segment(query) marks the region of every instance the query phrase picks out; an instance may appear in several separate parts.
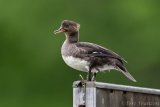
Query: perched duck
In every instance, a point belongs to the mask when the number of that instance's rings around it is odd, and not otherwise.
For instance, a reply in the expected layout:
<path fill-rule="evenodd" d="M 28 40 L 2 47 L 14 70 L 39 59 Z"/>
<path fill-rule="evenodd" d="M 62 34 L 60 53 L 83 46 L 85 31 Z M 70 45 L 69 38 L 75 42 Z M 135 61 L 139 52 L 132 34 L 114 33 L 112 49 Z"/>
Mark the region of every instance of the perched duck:
<path fill-rule="evenodd" d="M 120 56 L 114 52 L 110 50 L 96 44 L 87 42 L 80 42 L 79 39 L 79 34 L 80 24 L 77 23 L 73 21 L 68 20 L 64 20 L 64 22 L 63 20 L 59 29 L 54 31 L 55 34 L 63 32 L 64 34 L 65 32 L 66 39 L 63 44 L 61 50 L 62 57 L 65 63 L 69 66 L 77 70 L 87 72 L 88 74 L 88 81 L 93 81 L 96 79 L 96 75 L 98 72 L 102 72 L 108 70 L 114 69 L 121 72 L 122 73 L 129 79 L 135 82 L 137 82 L 127 70 L 124 65 L 125 60 Z"/>

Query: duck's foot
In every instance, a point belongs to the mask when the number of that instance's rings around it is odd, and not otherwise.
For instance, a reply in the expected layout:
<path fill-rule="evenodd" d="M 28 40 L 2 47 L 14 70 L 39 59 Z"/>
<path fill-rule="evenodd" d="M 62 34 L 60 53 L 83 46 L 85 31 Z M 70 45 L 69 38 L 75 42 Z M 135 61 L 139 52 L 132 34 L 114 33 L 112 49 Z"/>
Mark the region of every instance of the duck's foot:
<path fill-rule="evenodd" d="M 96 81 L 96 77 L 97 73 L 93 73 L 93 75 L 91 81 Z"/>
<path fill-rule="evenodd" d="M 79 77 L 82 79 L 80 80 L 84 80 L 83 76 L 80 74 L 79 73 Z"/>
<path fill-rule="evenodd" d="M 92 76 L 91 71 L 89 71 L 86 78 L 87 81 L 92 81 Z"/>
<path fill-rule="evenodd" d="M 81 74 L 79 76 L 81 80 L 80 81 L 76 81 L 75 85 L 78 87 L 85 87 L 87 81 L 85 80 Z"/>

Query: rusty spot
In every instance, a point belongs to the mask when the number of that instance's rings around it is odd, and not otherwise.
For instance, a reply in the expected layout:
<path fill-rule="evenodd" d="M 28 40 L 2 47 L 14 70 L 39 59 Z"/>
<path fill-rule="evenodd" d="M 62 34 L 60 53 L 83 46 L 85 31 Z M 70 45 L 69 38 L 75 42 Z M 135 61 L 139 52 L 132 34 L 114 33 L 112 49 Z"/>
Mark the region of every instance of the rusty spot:
<path fill-rule="evenodd" d="M 126 94 L 128 92 L 124 91 L 123 90 L 123 94 Z"/>
<path fill-rule="evenodd" d="M 113 93 L 115 91 L 112 89 L 110 89 L 110 93 Z"/>
<path fill-rule="evenodd" d="M 80 105 L 77 107 L 85 107 L 85 105 Z"/>

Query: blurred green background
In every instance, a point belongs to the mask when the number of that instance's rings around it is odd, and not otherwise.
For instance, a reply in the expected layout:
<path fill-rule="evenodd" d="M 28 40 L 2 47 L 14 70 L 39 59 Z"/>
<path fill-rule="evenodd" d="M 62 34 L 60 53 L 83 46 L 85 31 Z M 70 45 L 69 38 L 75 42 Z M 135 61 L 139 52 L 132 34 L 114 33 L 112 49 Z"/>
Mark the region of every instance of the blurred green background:
<path fill-rule="evenodd" d="M 160 33 L 160 0 L 100 0 L 102 1 L 94 0 L 42 0 L 0 0 L 0 107 L 72 107 L 72 82 L 79 79 L 79 74 L 83 74 L 85 77 L 85 73 L 77 71 L 65 65 L 61 57 L 60 50 L 62 44 L 65 38 L 64 34 L 59 34 L 56 38 L 52 31 L 59 28 L 61 20 L 68 19 L 73 20 L 81 24 L 80 35 L 81 33 L 81 41 L 87 41 L 99 44 L 112 50 L 118 53 L 125 58 L 129 62 L 126 65 L 128 69 L 138 82 L 134 83 L 126 78 L 120 73 L 115 71 L 98 74 L 97 81 L 145 87 L 156 88 L 160 88 Z"/>

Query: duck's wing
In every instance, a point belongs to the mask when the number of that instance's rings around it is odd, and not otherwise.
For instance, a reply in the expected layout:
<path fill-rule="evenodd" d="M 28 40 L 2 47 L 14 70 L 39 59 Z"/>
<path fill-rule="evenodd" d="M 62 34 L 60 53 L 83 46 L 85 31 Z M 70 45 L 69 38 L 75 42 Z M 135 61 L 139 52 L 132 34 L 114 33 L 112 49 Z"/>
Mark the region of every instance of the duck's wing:
<path fill-rule="evenodd" d="M 86 55 L 88 55 L 92 57 L 107 57 L 117 59 L 118 59 L 122 64 L 124 60 L 126 62 L 123 58 L 114 52 L 101 46 L 91 43 L 85 42 L 80 42 L 75 45 L 80 49 L 80 53 Z"/>
<path fill-rule="evenodd" d="M 84 42 L 80 42 L 75 45 L 78 47 L 79 51 L 80 54 L 78 54 L 83 56 L 81 57 L 92 57 L 94 60 L 94 57 L 99 59 L 101 59 L 96 61 L 99 62 L 99 61 L 103 63 L 103 59 L 110 59 L 112 63 L 110 63 L 118 69 L 116 70 L 118 70 L 124 74 L 127 78 L 135 82 L 137 81 L 133 78 L 133 77 L 127 70 L 123 64 L 123 61 L 127 62 L 124 59 L 114 52 L 101 46 L 91 43 Z"/>

